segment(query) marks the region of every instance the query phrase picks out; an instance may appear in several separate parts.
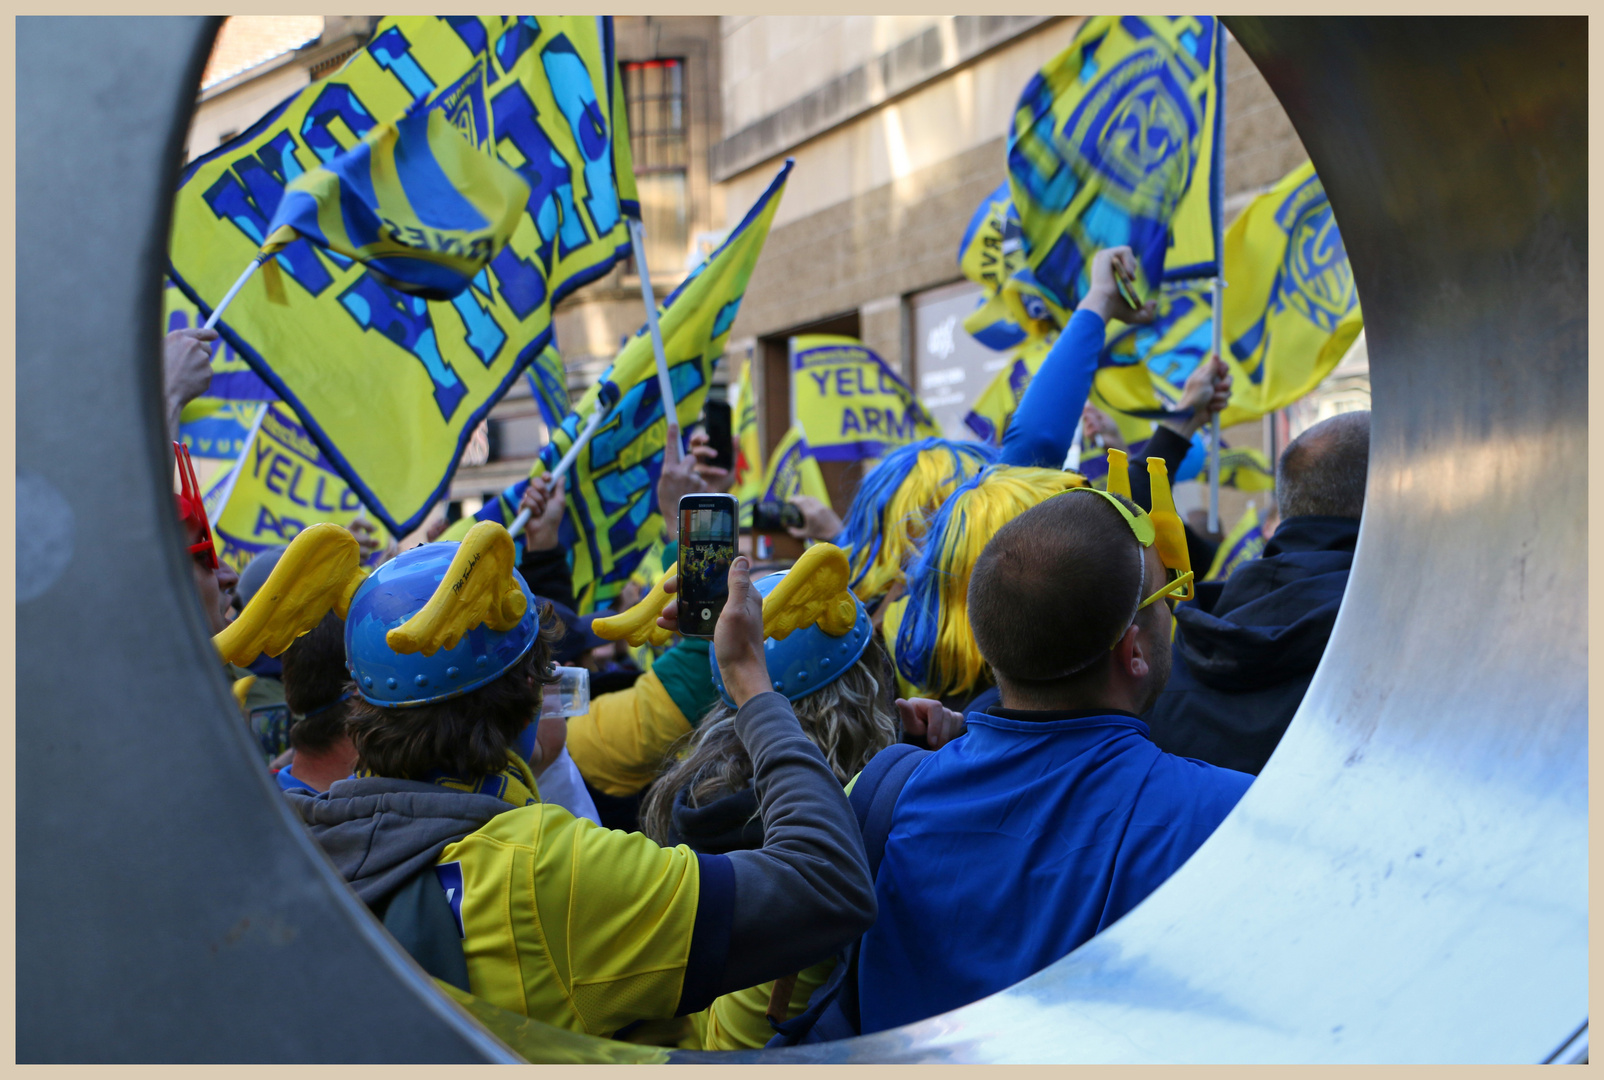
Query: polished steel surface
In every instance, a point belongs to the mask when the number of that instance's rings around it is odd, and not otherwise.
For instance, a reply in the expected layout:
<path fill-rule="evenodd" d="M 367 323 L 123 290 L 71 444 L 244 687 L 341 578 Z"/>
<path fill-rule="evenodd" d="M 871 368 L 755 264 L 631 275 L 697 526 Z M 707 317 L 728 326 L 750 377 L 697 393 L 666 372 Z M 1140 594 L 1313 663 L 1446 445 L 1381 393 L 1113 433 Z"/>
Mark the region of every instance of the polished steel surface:
<path fill-rule="evenodd" d="M 915 1026 L 814 1049 L 721 1057 L 813 1061 L 1574 1061 L 1587 1055 L 1585 20 L 1234 19 L 1228 22 L 1286 107 L 1329 191 L 1364 301 L 1375 404 L 1369 499 L 1350 588 L 1325 660 L 1283 744 L 1234 814 L 1182 870 L 1121 922 L 1052 968 L 1001 994 Z M 356 902 L 281 803 L 238 727 L 188 588 L 161 450 L 156 392 L 159 270 L 183 129 L 213 26 L 202 19 L 30 19 L 18 22 L 18 1057 L 23 1060 L 505 1060 L 509 1052 L 431 985 Z M 636 1060 L 657 1055 L 482 1012 L 478 1015 L 533 1060 Z"/>

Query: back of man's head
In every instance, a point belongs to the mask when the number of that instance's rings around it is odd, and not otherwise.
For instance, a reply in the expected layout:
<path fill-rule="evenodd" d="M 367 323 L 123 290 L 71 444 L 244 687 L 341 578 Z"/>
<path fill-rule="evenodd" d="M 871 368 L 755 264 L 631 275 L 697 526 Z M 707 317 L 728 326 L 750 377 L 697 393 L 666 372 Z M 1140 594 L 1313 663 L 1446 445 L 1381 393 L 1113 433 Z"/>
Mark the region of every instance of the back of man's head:
<path fill-rule="evenodd" d="M 1146 577 L 1143 552 L 1123 518 L 1106 499 L 1093 494 L 1067 493 L 1049 499 L 1017 517 L 996 532 L 977 561 L 971 577 L 967 600 L 971 625 L 979 651 L 998 676 L 1015 684 L 1058 680 L 1081 671 L 1095 671 L 1098 661 L 1131 623 Z"/>
<path fill-rule="evenodd" d="M 1278 463 L 1276 497 L 1282 519 L 1310 515 L 1360 518 L 1363 506 L 1368 465 L 1370 412 L 1366 410 L 1338 414 L 1307 429 L 1287 446 Z"/>
<path fill-rule="evenodd" d="M 295 640 L 282 655 L 283 679 L 286 702 L 301 718 L 290 729 L 290 741 L 297 751 L 318 752 L 327 749 L 344 734 L 345 711 L 340 700 L 350 676 L 345 666 L 344 621 L 330 611 L 315 628 Z"/>

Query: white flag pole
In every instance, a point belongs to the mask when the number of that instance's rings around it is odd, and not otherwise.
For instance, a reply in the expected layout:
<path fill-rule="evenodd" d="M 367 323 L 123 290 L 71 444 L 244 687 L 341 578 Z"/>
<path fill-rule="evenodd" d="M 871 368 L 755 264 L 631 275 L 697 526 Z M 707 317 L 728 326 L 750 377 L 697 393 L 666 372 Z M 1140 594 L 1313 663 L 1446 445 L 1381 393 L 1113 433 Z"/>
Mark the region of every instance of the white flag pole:
<path fill-rule="evenodd" d="M 219 520 L 231 496 L 244 465 L 249 456 L 270 403 L 262 402 L 240 454 L 233 465 L 215 502 L 215 510 L 207 509 L 208 519 L 212 523 Z"/>
<path fill-rule="evenodd" d="M 224 311 L 264 261 L 264 256 L 258 255 L 251 262 L 218 304 L 204 324 L 204 329 L 212 329 L 220 319 Z"/>
<path fill-rule="evenodd" d="M 1217 270 L 1213 283 L 1212 310 L 1214 356 L 1223 361 L 1223 290 L 1226 284 L 1223 277 L 1223 180 L 1225 148 L 1226 92 L 1226 54 L 1224 28 L 1216 18 L 1215 27 L 1214 83 L 1216 122 L 1210 183 L 1214 234 L 1214 254 Z M 1211 419 L 1210 476 L 1210 493 L 1207 525 L 1210 534 L 1219 535 L 1219 457 L 1221 437 L 1220 413 L 1216 412 Z"/>
<path fill-rule="evenodd" d="M 1084 428 L 1084 421 L 1077 422 L 1063 468 L 1067 471 L 1079 471 L 1083 450 Z"/>
<path fill-rule="evenodd" d="M 649 332 L 653 346 L 659 387 L 667 428 L 665 447 L 665 460 L 679 460 L 679 425 L 676 403 L 668 370 L 663 342 L 657 315 L 657 302 L 651 286 L 644 248 L 643 226 L 636 218 L 627 217 Z M 673 445 L 673 457 L 668 457 L 667 445 Z"/>
<path fill-rule="evenodd" d="M 585 426 L 553 471 L 549 474 L 551 484 L 564 475 L 605 418 L 613 403 L 603 396 L 598 398 L 596 405 Z M 507 530 L 515 537 L 526 527 L 531 516 L 530 511 L 526 508 L 520 511 Z"/>

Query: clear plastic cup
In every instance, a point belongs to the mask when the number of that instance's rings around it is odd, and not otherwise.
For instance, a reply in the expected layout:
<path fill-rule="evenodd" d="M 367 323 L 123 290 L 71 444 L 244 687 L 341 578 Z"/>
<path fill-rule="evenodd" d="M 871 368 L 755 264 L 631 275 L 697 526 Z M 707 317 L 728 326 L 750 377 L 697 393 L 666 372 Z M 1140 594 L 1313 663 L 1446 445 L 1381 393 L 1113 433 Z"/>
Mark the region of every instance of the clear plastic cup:
<path fill-rule="evenodd" d="M 568 717 L 581 716 L 588 712 L 590 703 L 589 670 L 579 667 L 556 666 L 555 671 L 559 681 L 544 686 L 541 717 Z"/>

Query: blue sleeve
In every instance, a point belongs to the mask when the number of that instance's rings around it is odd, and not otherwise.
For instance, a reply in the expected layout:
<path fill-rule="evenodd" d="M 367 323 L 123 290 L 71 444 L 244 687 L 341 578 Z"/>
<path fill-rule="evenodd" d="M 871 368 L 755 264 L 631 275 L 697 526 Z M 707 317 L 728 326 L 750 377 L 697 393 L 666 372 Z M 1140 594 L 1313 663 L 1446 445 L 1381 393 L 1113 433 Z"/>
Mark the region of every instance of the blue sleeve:
<path fill-rule="evenodd" d="M 998 460 L 1007 465 L 1062 468 L 1091 386 L 1105 338 L 1104 320 L 1094 312 L 1077 310 L 1031 381 L 1006 430 Z"/>

